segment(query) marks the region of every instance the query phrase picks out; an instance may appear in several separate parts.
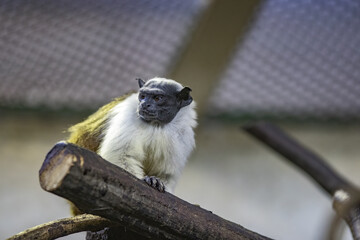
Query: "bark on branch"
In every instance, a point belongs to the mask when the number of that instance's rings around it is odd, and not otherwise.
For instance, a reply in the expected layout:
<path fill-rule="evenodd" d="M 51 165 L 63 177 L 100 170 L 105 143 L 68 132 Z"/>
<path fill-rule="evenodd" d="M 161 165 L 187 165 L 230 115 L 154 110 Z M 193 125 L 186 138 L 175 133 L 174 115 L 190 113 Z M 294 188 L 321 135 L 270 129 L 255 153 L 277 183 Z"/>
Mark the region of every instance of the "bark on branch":
<path fill-rule="evenodd" d="M 239 225 L 226 220 L 204 209 L 186 202 L 168 193 L 161 193 L 151 188 L 144 182 L 136 178 L 122 169 L 104 160 L 95 153 L 72 144 L 61 143 L 56 145 L 48 154 L 40 171 L 40 183 L 43 189 L 65 198 L 74 203 L 81 211 L 101 216 L 114 222 L 119 223 L 124 227 L 142 235 L 147 238 L 164 239 L 251 239 L 257 240 L 269 239 L 246 229 Z"/>

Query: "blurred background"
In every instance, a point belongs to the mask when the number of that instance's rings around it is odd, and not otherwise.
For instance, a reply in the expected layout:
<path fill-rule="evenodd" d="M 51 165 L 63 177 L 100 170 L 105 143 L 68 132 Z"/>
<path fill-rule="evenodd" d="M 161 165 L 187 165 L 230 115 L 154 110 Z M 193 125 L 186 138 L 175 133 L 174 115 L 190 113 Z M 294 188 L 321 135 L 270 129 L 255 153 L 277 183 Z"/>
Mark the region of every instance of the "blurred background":
<path fill-rule="evenodd" d="M 360 0 L 274 0 L 270 1 L 250 0 L 172 0 L 112 0 L 96 1 L 2 0 L 0 7 L 0 240 L 30 227 L 70 215 L 66 201 L 41 189 L 38 182 L 38 171 L 46 154 L 56 142 L 67 137 L 66 128 L 80 121 L 112 98 L 137 89 L 136 77 L 147 79 L 157 76 L 171 78 L 193 88 L 192 95 L 198 104 L 199 126 L 196 132 L 197 147 L 183 173 L 175 194 L 187 201 L 201 206 L 220 216 L 266 236 L 277 239 L 304 239 L 311 240 L 328 239 L 328 233 L 333 214 L 330 198 L 305 175 L 282 158 L 243 132 L 240 127 L 248 122 L 269 121 L 280 126 L 297 139 L 325 158 L 328 163 L 356 185 L 360 183 Z M 352 239 L 346 227 L 337 239 Z M 76 234 L 63 239 L 84 239 L 84 234 Z"/>

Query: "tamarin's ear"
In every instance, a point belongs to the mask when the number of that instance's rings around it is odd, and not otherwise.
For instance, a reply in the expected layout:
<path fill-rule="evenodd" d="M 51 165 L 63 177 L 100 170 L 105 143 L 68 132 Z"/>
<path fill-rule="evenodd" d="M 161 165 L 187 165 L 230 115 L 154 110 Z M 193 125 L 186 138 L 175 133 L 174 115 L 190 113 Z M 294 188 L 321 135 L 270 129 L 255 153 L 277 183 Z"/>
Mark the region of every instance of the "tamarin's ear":
<path fill-rule="evenodd" d="M 179 92 L 178 92 L 176 96 L 178 100 L 180 103 L 180 107 L 183 107 L 189 105 L 193 100 L 194 99 L 190 96 L 190 92 L 192 91 L 189 87 L 185 87 Z"/>
<path fill-rule="evenodd" d="M 145 83 L 145 81 L 140 78 L 136 78 L 136 79 L 138 82 L 139 88 L 142 88 Z"/>

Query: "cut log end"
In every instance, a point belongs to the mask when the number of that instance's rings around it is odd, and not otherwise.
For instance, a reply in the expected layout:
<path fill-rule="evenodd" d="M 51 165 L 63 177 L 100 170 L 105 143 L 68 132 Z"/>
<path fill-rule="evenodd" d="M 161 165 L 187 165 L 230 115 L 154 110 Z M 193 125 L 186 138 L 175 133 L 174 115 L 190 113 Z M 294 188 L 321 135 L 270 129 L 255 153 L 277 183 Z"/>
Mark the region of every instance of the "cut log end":
<path fill-rule="evenodd" d="M 74 163 L 77 159 L 74 155 L 68 154 L 58 154 L 64 152 L 66 147 L 68 144 L 65 142 L 60 142 L 54 146 L 47 155 L 43 164 L 39 172 L 39 178 L 41 187 L 45 190 L 51 192 L 58 188 L 61 184 L 64 178 L 66 177 Z"/>

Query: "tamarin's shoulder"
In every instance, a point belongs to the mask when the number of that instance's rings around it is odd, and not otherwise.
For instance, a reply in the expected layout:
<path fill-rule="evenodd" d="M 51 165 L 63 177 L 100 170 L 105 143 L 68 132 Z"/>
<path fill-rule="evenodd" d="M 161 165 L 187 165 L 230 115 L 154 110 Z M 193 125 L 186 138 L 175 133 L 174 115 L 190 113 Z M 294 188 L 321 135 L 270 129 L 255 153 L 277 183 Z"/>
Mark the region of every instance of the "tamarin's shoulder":
<path fill-rule="evenodd" d="M 134 93 L 132 93 L 116 98 L 109 103 L 99 108 L 96 112 L 92 114 L 83 121 L 72 126 L 67 131 L 71 133 L 67 141 L 71 143 L 75 144 L 93 151 L 97 152 L 102 138 L 101 134 L 103 133 L 105 126 L 108 120 L 108 115 L 114 107 L 128 97 Z"/>

